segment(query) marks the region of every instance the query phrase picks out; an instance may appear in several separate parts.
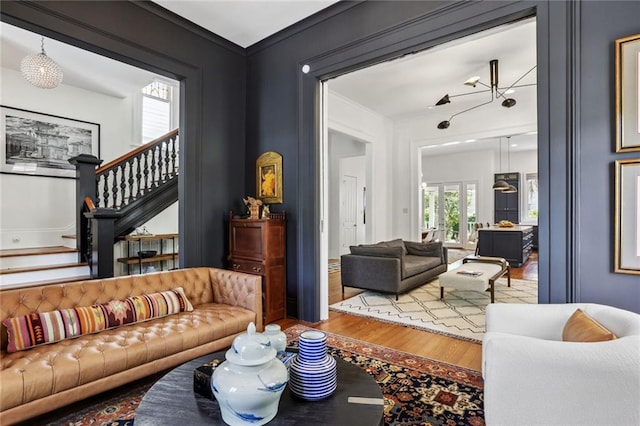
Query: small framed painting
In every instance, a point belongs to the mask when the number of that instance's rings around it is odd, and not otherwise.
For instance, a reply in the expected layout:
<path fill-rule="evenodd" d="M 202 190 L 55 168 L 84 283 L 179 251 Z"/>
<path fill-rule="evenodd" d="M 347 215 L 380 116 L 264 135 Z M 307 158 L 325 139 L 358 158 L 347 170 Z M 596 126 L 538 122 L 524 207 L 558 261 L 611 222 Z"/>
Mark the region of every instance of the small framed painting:
<path fill-rule="evenodd" d="M 259 157 L 256 162 L 256 189 L 257 197 L 265 204 L 278 204 L 283 202 L 282 181 L 282 155 L 275 152 L 266 152 Z"/>
<path fill-rule="evenodd" d="M 615 40 L 616 96 L 616 152 L 640 151 L 640 34 Z"/>
<path fill-rule="evenodd" d="M 0 106 L 0 123 L 2 148 L 0 152 L 0 173 L 56 177 L 67 178 L 75 178 L 76 172 L 74 166 L 68 162 L 69 158 L 82 154 L 87 154 L 99 157 L 100 143 L 100 124 L 4 106 Z"/>
<path fill-rule="evenodd" d="M 618 273 L 635 274 L 640 274 L 640 158 L 634 159 L 619 160 L 615 162 L 615 228 L 614 271 Z"/>

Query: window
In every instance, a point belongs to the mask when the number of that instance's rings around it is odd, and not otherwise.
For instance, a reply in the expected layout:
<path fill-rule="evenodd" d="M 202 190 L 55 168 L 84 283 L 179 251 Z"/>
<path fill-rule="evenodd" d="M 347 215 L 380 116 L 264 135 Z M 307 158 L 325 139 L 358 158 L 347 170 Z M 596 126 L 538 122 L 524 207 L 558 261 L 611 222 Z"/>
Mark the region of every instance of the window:
<path fill-rule="evenodd" d="M 538 178 L 537 173 L 528 173 L 525 175 L 526 187 L 526 219 L 533 219 L 537 220 L 538 216 Z"/>
<path fill-rule="evenodd" d="M 142 98 L 141 141 L 143 144 L 155 139 L 165 134 L 174 128 L 176 128 L 173 111 L 175 102 L 174 101 L 176 89 L 171 84 L 157 80 L 142 89 Z"/>

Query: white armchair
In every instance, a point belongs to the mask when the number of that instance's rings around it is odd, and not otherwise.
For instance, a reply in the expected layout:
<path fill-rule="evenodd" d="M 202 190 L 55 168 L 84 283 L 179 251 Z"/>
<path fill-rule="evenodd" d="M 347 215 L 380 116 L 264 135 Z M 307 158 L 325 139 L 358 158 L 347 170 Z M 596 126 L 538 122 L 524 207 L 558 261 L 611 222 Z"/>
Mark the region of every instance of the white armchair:
<path fill-rule="evenodd" d="M 594 304 L 556 304 L 548 305 L 490 304 L 486 311 L 486 331 L 483 341 L 483 367 L 485 418 L 487 425 L 640 425 L 640 315 L 613 307 Z M 593 343 L 562 342 L 562 333 L 565 323 L 578 307 L 615 334 L 618 338 L 610 341 Z"/>

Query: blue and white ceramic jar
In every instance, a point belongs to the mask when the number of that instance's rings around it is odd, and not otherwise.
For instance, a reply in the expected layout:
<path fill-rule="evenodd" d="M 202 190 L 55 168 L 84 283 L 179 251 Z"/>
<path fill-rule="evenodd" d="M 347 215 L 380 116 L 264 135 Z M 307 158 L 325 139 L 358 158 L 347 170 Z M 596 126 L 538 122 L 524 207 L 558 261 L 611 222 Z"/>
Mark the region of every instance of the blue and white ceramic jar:
<path fill-rule="evenodd" d="M 282 361 L 276 358 L 276 350 L 272 346 L 270 340 L 264 335 L 256 332 L 255 326 L 252 322 L 248 327 L 246 332 L 236 337 L 231 348 L 226 353 L 226 360 L 215 369 L 211 379 L 211 385 L 212 391 L 219 404 L 224 422 L 232 426 L 251 425 L 262 425 L 273 419 L 277 414 L 280 398 L 288 381 L 288 372 Z"/>
<path fill-rule="evenodd" d="M 276 324 L 270 324 L 265 326 L 265 330 L 263 334 L 269 338 L 272 347 L 279 353 L 285 352 L 287 345 L 287 338 L 286 334 L 282 331 L 280 326 Z"/>

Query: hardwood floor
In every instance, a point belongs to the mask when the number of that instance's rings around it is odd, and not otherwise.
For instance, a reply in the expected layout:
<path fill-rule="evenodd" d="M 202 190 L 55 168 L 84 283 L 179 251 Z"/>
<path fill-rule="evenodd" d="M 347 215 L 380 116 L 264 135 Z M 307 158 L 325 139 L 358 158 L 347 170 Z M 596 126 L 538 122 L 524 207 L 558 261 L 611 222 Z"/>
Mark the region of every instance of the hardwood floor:
<path fill-rule="evenodd" d="M 479 371 L 481 370 L 482 349 L 480 344 L 447 337 L 442 335 L 366 318 L 330 311 L 328 320 L 313 324 L 299 321 L 295 319 L 286 319 L 275 322 L 284 329 L 293 325 L 299 324 L 383 346 Z M 521 268 L 512 268 L 512 277 L 517 279 L 538 280 L 538 256 L 535 252 Z M 335 303 L 343 299 L 339 272 L 329 273 L 329 304 Z M 353 288 L 346 288 L 344 298 L 352 297 L 363 290 Z"/>

